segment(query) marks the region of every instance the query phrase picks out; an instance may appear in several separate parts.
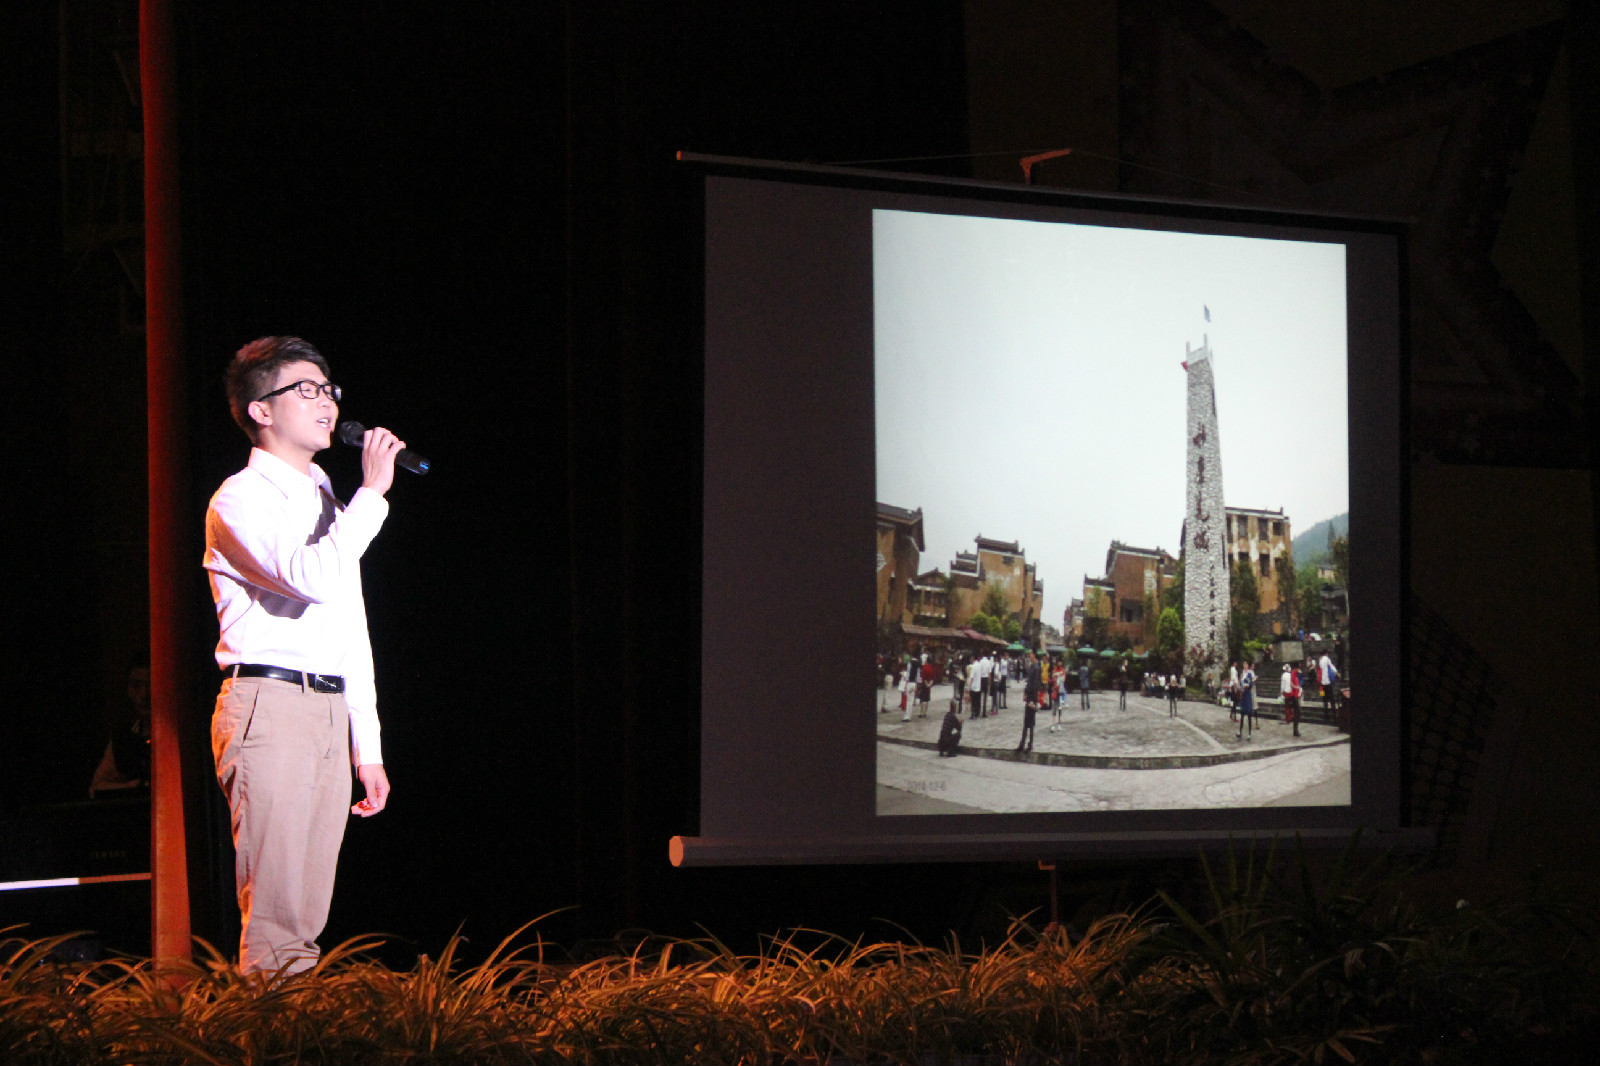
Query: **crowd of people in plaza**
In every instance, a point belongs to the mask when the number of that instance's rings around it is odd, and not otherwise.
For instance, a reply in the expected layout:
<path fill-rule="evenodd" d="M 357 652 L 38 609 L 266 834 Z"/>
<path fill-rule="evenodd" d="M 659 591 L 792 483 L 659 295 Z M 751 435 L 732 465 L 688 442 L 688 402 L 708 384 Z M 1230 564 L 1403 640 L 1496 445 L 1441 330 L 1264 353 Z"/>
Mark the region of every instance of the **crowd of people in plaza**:
<path fill-rule="evenodd" d="M 879 656 L 879 676 L 886 692 L 898 692 L 902 721 L 910 721 L 914 716 L 926 718 L 933 685 L 951 683 L 953 709 L 966 712 L 969 718 L 981 718 L 1008 708 L 1013 684 L 1026 682 L 1030 667 L 1039 672 L 1043 707 L 1053 707 L 1076 680 L 1059 656 L 1041 656 L 1029 651 L 1012 654 L 976 653 L 944 657 L 925 653 Z M 1079 685 L 1085 692 L 1083 706 L 1087 707 L 1088 667 L 1080 668 Z M 888 706 L 880 701 L 880 711 L 888 711 Z"/>
<path fill-rule="evenodd" d="M 1091 709 L 1092 673 L 1087 661 L 1071 667 L 1062 656 L 1029 652 L 1000 653 L 978 652 L 947 657 L 923 652 L 879 656 L 878 669 L 883 688 L 878 712 L 889 713 L 888 694 L 897 691 L 902 722 L 928 717 L 933 685 L 949 683 L 952 691 L 942 725 L 938 747 L 940 756 L 955 756 L 959 743 L 964 712 L 968 721 L 991 716 L 1010 708 L 1010 698 L 1020 686 L 1023 698 L 1023 732 L 1016 751 L 1031 751 L 1039 711 L 1052 714 L 1049 732 L 1057 732 L 1063 725 L 1062 713 L 1076 689 L 1081 709 Z M 1112 681 L 1119 694 L 1119 706 L 1125 709 L 1128 688 L 1141 684 L 1146 695 L 1165 696 L 1169 702 L 1169 714 L 1174 716 L 1186 683 L 1182 676 L 1145 673 L 1135 679 L 1124 661 Z"/>
<path fill-rule="evenodd" d="M 1048 731 L 1057 732 L 1063 726 L 1063 707 L 1070 704 L 1072 691 L 1077 690 L 1081 709 L 1091 709 L 1092 673 L 1089 662 L 1068 663 L 1063 655 L 1006 650 L 948 654 L 924 651 L 880 654 L 877 665 L 882 689 L 879 712 L 889 714 L 888 693 L 898 692 L 901 721 L 928 717 L 934 686 L 948 683 L 952 688 L 938 743 L 939 756 L 950 757 L 957 753 L 964 721 L 994 716 L 1010 707 L 1009 698 L 1022 689 L 1023 728 L 1016 751 L 1032 751 L 1037 715 L 1042 711 L 1053 715 Z M 1304 666 L 1284 662 L 1279 687 L 1286 722 L 1299 737 L 1303 699 L 1317 693 L 1330 711 L 1342 706 L 1341 673 L 1328 653 L 1306 659 Z M 1253 737 L 1258 718 L 1259 680 L 1253 663 L 1235 660 L 1221 684 L 1207 684 L 1208 694 L 1229 708 L 1231 722 L 1237 723 L 1239 740 Z M 1188 682 L 1182 674 L 1131 670 L 1124 659 L 1106 681 L 1117 691 L 1119 708 L 1126 709 L 1128 690 L 1137 688 L 1146 698 L 1166 698 L 1170 717 L 1176 717 Z"/>
<path fill-rule="evenodd" d="M 1283 664 L 1278 691 L 1283 703 L 1285 723 L 1293 725 L 1293 736 L 1300 736 L 1303 697 L 1310 691 L 1318 691 L 1325 706 L 1335 712 L 1342 705 L 1343 695 L 1339 685 L 1340 673 L 1331 656 L 1326 652 L 1319 657 L 1306 658 L 1304 672 L 1292 661 Z M 1230 664 L 1229 674 L 1220 694 L 1230 708 L 1230 721 L 1237 722 L 1239 739 L 1253 735 L 1257 718 L 1258 692 L 1258 677 L 1251 662 L 1236 661 Z"/>

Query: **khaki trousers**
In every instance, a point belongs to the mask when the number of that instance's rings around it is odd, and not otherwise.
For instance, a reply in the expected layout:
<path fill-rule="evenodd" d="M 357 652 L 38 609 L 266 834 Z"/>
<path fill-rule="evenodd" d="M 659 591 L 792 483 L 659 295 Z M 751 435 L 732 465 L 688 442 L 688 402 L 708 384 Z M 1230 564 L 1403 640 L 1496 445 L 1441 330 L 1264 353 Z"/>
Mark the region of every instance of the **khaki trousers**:
<path fill-rule="evenodd" d="M 276 679 L 230 678 L 223 681 L 212 720 L 212 746 L 217 777 L 230 807 L 239 906 L 242 918 L 239 964 L 243 971 L 299 971 L 312 967 L 321 953 L 316 941 L 327 921 L 339 851 L 351 803 L 348 714 L 343 694 L 328 694 Z"/>

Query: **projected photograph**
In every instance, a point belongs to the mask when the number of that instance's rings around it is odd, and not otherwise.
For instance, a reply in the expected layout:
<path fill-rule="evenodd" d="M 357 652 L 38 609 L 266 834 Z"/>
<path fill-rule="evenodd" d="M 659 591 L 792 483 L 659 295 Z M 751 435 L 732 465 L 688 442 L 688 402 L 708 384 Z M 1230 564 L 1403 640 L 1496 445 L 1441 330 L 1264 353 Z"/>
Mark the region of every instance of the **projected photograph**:
<path fill-rule="evenodd" d="M 1350 805 L 1350 706 L 1359 703 L 1359 663 L 1350 663 L 1346 290 L 1344 245 L 875 209 L 873 247 L 876 462 L 876 814 L 917 815 Z"/>

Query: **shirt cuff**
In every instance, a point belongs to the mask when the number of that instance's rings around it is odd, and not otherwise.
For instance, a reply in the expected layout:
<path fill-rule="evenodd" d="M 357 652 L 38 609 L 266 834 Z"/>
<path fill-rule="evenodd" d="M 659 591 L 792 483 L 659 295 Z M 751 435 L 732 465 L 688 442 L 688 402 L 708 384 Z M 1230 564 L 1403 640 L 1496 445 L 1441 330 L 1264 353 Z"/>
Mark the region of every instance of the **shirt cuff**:
<path fill-rule="evenodd" d="M 351 752 L 352 765 L 357 765 L 383 763 L 379 725 L 376 721 L 364 721 L 352 715 L 351 722 L 352 743 Z"/>
<path fill-rule="evenodd" d="M 387 498 L 368 488 L 362 487 L 357 489 L 345 507 L 345 516 L 354 516 L 365 527 L 370 526 L 371 532 L 368 537 L 375 535 L 390 510 Z"/>

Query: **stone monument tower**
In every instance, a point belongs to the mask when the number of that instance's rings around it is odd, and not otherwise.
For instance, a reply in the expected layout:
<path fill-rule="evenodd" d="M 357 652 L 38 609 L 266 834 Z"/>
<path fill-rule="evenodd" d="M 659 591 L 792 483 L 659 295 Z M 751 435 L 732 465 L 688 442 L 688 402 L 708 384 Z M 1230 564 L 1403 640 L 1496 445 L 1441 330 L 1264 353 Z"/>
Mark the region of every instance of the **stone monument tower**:
<path fill-rule="evenodd" d="M 1187 377 L 1186 511 L 1184 525 L 1184 630 L 1189 672 L 1199 669 L 1198 660 L 1210 660 L 1200 671 L 1207 680 L 1216 681 L 1226 670 L 1230 608 L 1230 575 L 1225 526 L 1225 506 L 1214 388 L 1212 355 L 1205 337 L 1201 349 L 1190 350 L 1186 342 L 1185 368 Z"/>

